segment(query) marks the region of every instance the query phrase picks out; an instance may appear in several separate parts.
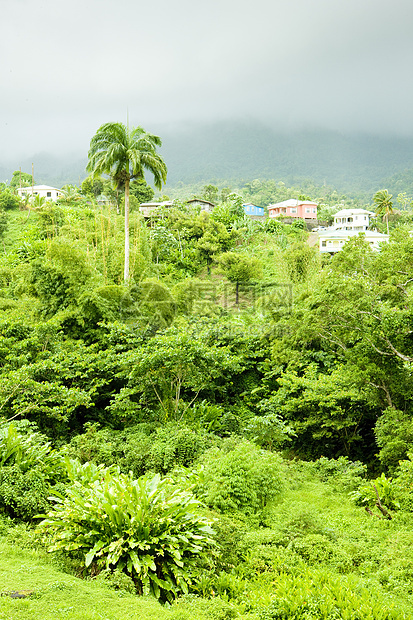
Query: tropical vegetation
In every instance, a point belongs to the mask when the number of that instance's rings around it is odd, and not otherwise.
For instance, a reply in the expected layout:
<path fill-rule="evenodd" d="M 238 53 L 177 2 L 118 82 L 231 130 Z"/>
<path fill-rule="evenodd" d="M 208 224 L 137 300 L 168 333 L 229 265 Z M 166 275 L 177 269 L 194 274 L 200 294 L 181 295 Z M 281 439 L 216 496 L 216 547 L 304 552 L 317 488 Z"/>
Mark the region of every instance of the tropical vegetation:
<path fill-rule="evenodd" d="M 350 240 L 336 256 L 321 257 L 304 222 L 247 218 L 241 205 L 302 196 L 316 198 L 324 193 L 323 222 L 344 205 L 374 208 L 375 198 L 367 205 L 320 187 L 289 188 L 277 182 L 252 180 L 237 188 L 229 184 L 175 189 L 169 197 L 174 204 L 144 219 L 138 207 L 151 193 L 141 179 L 145 163 L 104 142 L 119 134 L 125 140 L 146 139 L 163 184 L 165 170 L 148 135 L 119 126 L 102 129 L 102 142 L 92 140 L 91 175 L 79 186 L 66 187 L 62 199 L 30 206 L 20 201 L 12 185 L 3 185 L 0 267 L 0 582 L 0 618 L 53 618 L 57 613 L 72 618 L 194 618 L 399 620 L 412 617 L 413 412 L 412 361 L 413 214 L 409 207 L 376 220 L 376 227 L 389 230 L 391 241 L 375 253 L 361 235 Z M 129 193 L 130 262 L 126 279 L 124 261 L 127 206 L 120 193 L 135 175 L 139 186 Z M 187 200 L 194 197 L 214 200 L 217 206 L 210 214 Z"/>

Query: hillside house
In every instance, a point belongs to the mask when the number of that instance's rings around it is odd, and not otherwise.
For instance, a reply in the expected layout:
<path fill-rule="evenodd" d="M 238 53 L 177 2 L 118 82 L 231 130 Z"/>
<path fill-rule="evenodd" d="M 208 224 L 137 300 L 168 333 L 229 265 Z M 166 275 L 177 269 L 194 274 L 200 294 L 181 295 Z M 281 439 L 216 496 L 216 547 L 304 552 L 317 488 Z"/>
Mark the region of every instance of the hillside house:
<path fill-rule="evenodd" d="M 194 198 L 196 199 L 191 199 L 186 201 L 186 205 L 187 204 L 191 206 L 200 206 L 201 213 L 202 212 L 204 212 L 211 213 L 215 207 L 215 204 L 205 200 Z"/>
<path fill-rule="evenodd" d="M 23 198 L 27 196 L 31 199 L 33 197 L 37 195 L 43 197 L 47 200 L 51 200 L 56 201 L 65 194 L 63 191 L 56 188 L 45 185 L 34 185 L 34 186 L 18 188 L 17 192 L 20 198 Z"/>
<path fill-rule="evenodd" d="M 346 242 L 352 237 L 363 234 L 366 240 L 374 250 L 379 251 L 382 243 L 388 243 L 389 239 L 388 235 L 372 231 L 338 230 L 332 228 L 319 234 L 319 249 L 321 253 L 328 253 L 332 254 L 341 251 Z"/>
<path fill-rule="evenodd" d="M 306 201 L 295 199 L 291 199 L 278 203 L 272 204 L 268 206 L 268 213 L 270 218 L 284 217 L 291 218 L 301 218 L 305 220 L 313 221 L 317 220 L 317 203 L 310 201 Z"/>
<path fill-rule="evenodd" d="M 173 206 L 173 201 L 165 201 L 163 202 L 159 202 L 141 203 L 139 209 L 144 218 L 147 219 L 152 216 L 157 214 L 158 209 L 162 208 L 169 208 Z"/>
<path fill-rule="evenodd" d="M 260 219 L 265 217 L 265 211 L 263 207 L 261 207 L 254 205 L 250 203 L 246 203 L 248 204 L 243 204 L 243 209 L 244 207 L 245 214 L 253 219 Z"/>
<path fill-rule="evenodd" d="M 371 220 L 375 215 L 373 212 L 363 209 L 343 209 L 334 214 L 334 222 L 333 226 L 336 231 L 355 231 L 360 232 L 368 230 Z"/>

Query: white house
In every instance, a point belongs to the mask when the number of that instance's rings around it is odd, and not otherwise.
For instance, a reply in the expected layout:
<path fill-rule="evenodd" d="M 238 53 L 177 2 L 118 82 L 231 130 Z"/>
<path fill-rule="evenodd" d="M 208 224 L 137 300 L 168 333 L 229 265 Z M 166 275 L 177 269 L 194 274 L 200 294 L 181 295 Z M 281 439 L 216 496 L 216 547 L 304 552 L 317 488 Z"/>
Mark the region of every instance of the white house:
<path fill-rule="evenodd" d="M 18 188 L 17 192 L 21 198 L 28 196 L 31 198 L 34 196 L 38 195 L 45 198 L 47 200 L 51 200 L 55 201 L 59 198 L 64 195 L 64 192 L 56 188 L 45 185 L 36 185 L 34 186 Z"/>
<path fill-rule="evenodd" d="M 379 251 L 381 243 L 388 243 L 389 239 L 388 235 L 379 233 L 374 231 L 364 230 L 366 231 L 348 230 L 335 230 L 332 228 L 319 234 L 319 248 L 321 253 L 335 253 L 341 250 L 349 238 L 356 236 L 359 234 L 363 234 L 366 240 L 374 250 Z"/>
<path fill-rule="evenodd" d="M 369 227 L 371 218 L 376 215 L 373 212 L 362 209 L 343 209 L 334 214 L 334 222 L 333 226 L 336 231 L 356 231 L 358 232 L 367 231 Z"/>

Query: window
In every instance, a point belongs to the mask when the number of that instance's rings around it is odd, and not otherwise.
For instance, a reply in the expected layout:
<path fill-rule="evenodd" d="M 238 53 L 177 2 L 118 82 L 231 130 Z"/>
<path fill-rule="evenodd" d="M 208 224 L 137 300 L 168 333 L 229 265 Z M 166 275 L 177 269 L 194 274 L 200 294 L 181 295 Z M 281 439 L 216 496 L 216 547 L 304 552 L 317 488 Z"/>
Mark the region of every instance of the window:
<path fill-rule="evenodd" d="M 295 208 L 291 208 L 290 211 L 292 213 L 297 213 L 297 209 Z"/>
<path fill-rule="evenodd" d="M 305 213 L 310 213 L 311 212 L 310 208 L 305 208 Z"/>
<path fill-rule="evenodd" d="M 47 193 L 47 197 L 50 198 L 51 197 L 51 193 L 49 190 Z"/>
<path fill-rule="evenodd" d="M 312 208 L 312 213 L 316 213 L 316 208 Z"/>
<path fill-rule="evenodd" d="M 322 247 L 326 247 L 326 245 L 327 245 L 325 240 L 323 240 L 322 243 Z"/>

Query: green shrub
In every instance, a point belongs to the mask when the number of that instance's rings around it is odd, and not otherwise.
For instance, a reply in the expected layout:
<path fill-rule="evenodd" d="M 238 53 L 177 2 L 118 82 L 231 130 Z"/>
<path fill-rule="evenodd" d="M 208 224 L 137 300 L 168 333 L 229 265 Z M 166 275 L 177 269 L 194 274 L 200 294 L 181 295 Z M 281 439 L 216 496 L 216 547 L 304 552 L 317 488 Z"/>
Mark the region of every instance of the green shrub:
<path fill-rule="evenodd" d="M 380 449 L 378 457 L 382 463 L 392 474 L 397 467 L 400 460 L 405 459 L 408 452 L 413 446 L 413 421 L 411 415 L 393 408 L 388 407 L 383 413 L 377 422 L 374 430 L 377 444 Z"/>
<path fill-rule="evenodd" d="M 282 529 L 282 531 L 286 537 L 290 540 L 310 534 L 321 534 L 324 529 L 324 524 L 318 512 L 312 507 L 308 507 L 305 503 L 299 502 L 294 502 L 288 506 L 289 511 L 294 515 L 284 522 Z"/>
<path fill-rule="evenodd" d="M 408 459 L 399 462 L 399 466 L 394 475 L 394 483 L 396 496 L 401 509 L 406 511 L 413 512 L 413 453 L 408 453 Z"/>
<path fill-rule="evenodd" d="M 31 520 L 36 514 L 46 511 L 50 505 L 47 499 L 51 491 L 51 487 L 47 482 L 42 472 L 35 468 L 23 473 L 17 465 L 11 466 L 5 466 L 0 468 L 0 510 L 11 517 L 26 520 Z"/>
<path fill-rule="evenodd" d="M 152 439 L 150 448 L 147 455 L 147 468 L 160 473 L 165 473 L 177 466 L 189 467 L 194 461 L 206 449 L 207 439 L 204 433 L 195 431 L 189 428 L 172 423 L 162 428 L 157 429 L 156 434 Z"/>
<path fill-rule="evenodd" d="M 4 537 L 4 541 L 8 544 L 21 549 L 38 549 L 40 546 L 38 535 L 33 525 L 25 523 L 16 523 L 10 522 L 9 528 Z"/>
<path fill-rule="evenodd" d="M 53 449 L 50 442 L 46 441 L 44 436 L 39 433 L 33 431 L 30 424 L 23 424 L 22 422 L 18 424 L 4 424 L 0 429 L 0 467 L 9 466 L 14 466 L 23 473 L 30 472 L 33 468 L 37 468 L 42 474 L 45 480 L 54 481 L 61 479 L 64 474 L 63 453 Z"/>
<path fill-rule="evenodd" d="M 273 594 L 276 598 L 266 607 L 259 612 L 258 620 L 405 620 L 406 616 L 402 611 L 398 611 L 378 590 L 365 587 L 357 580 L 345 577 L 339 577 L 325 571 L 318 571 L 308 568 L 295 576 L 279 574 L 275 583 Z"/>
<path fill-rule="evenodd" d="M 328 482 L 334 486 L 338 487 L 345 490 L 354 490 L 363 480 L 366 476 L 367 468 L 364 464 L 359 461 L 351 461 L 347 456 L 341 456 L 337 459 L 329 459 L 325 457 L 320 458 L 310 465 L 311 469 L 315 472 L 321 481 Z"/>
<path fill-rule="evenodd" d="M 69 445 L 68 450 L 69 456 L 78 459 L 81 463 L 92 462 L 100 464 L 111 465 L 116 459 L 114 442 L 113 441 L 115 434 L 108 429 L 99 430 L 99 424 L 93 423 L 84 424 L 85 432 L 72 438 Z"/>
<path fill-rule="evenodd" d="M 183 491 L 158 475 L 153 477 L 145 476 L 135 481 L 129 476 L 107 470 L 97 479 L 83 485 L 76 482 L 67 488 L 65 496 L 55 497 L 56 505 L 41 525 L 52 537 L 52 543 L 48 550 L 82 551 L 86 567 L 92 567 L 95 572 L 102 569 L 123 571 L 132 578 L 139 593 L 154 595 L 157 599 L 170 601 L 179 594 L 188 592 L 193 573 L 200 561 L 207 561 L 206 551 L 213 543 L 210 523 L 200 512 L 200 504 L 190 492 Z"/>
<path fill-rule="evenodd" d="M 340 572 L 348 572 L 352 567 L 351 559 L 342 548 L 338 544 L 322 534 L 311 534 L 294 541 L 292 548 L 308 565 L 329 564 Z"/>
<path fill-rule="evenodd" d="M 391 514 L 387 511 L 400 509 L 400 494 L 398 486 L 394 482 L 392 478 L 387 478 L 384 473 L 374 480 L 366 482 L 360 485 L 357 490 L 350 495 L 357 505 L 363 506 L 371 512 L 372 509 L 377 507 L 380 511 L 380 517 L 385 517 L 391 519 Z"/>
<path fill-rule="evenodd" d="M 208 620 L 230 620 L 240 617 L 236 607 L 232 604 L 224 600 L 218 596 L 208 600 L 192 594 L 189 594 L 182 597 L 174 602 L 173 606 L 173 610 L 182 610 L 183 614 L 188 610 L 190 615 L 182 615 L 182 619 L 189 617 L 194 620 L 200 617 L 208 618 Z M 180 620 L 181 616 L 179 615 L 179 619 L 176 615 L 176 620 Z"/>
<path fill-rule="evenodd" d="M 205 499 L 208 505 L 223 512 L 235 512 L 240 511 L 248 515 L 252 515 L 262 512 L 268 502 L 281 495 L 283 487 L 283 477 L 285 472 L 282 459 L 279 455 L 264 451 L 244 439 L 231 450 L 213 448 L 206 452 L 202 460 L 205 467 L 205 482 L 203 491 Z"/>
<path fill-rule="evenodd" d="M 103 583 L 113 589 L 118 591 L 127 592 L 132 594 L 136 594 L 136 587 L 131 577 L 124 572 L 118 569 L 112 570 L 105 569 L 98 574 L 94 579 L 97 583 Z"/>
<path fill-rule="evenodd" d="M 132 472 L 136 478 L 148 471 L 160 473 L 165 473 L 177 466 L 189 467 L 208 445 L 208 438 L 203 431 L 198 432 L 185 426 L 174 423 L 170 423 L 161 428 L 148 429 L 148 435 L 140 429 L 141 425 L 122 431 L 116 431 L 105 429 L 99 429 L 97 424 L 85 424 L 86 432 L 73 438 L 69 447 L 69 454 L 84 463 L 88 461 L 110 465 L 117 464 L 124 473 Z"/>
<path fill-rule="evenodd" d="M 56 484 L 66 479 L 63 457 L 63 453 L 52 449 L 51 444 L 39 433 L 33 432 L 30 425 L 22 422 L 14 424 L 4 424 L 0 429 L 0 510 L 5 514 L 13 518 L 31 520 L 36 514 L 46 511 L 50 506 L 47 498 Z"/>

